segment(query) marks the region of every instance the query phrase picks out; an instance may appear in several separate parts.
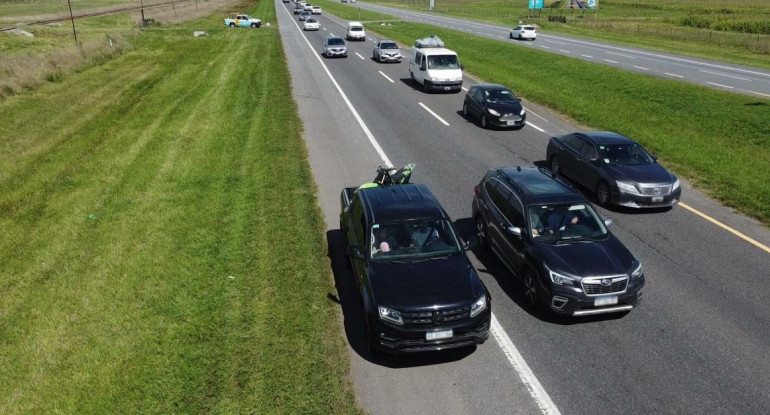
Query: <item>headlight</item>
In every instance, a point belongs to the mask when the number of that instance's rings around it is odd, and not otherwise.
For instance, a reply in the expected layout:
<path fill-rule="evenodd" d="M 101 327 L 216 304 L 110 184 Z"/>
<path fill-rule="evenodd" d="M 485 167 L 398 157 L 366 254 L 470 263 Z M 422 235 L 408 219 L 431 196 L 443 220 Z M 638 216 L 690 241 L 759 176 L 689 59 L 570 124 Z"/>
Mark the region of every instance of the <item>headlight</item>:
<path fill-rule="evenodd" d="M 552 271 L 548 266 L 544 264 L 545 269 L 549 274 L 551 281 L 555 284 L 565 286 L 574 286 L 575 280 L 568 276 Z"/>
<path fill-rule="evenodd" d="M 438 82 L 440 79 L 441 78 L 433 77 L 429 77 L 429 80 L 434 82 Z"/>
<path fill-rule="evenodd" d="M 635 194 L 640 194 L 636 187 L 630 184 L 618 181 L 617 184 L 621 192 Z"/>
<path fill-rule="evenodd" d="M 400 325 L 403 324 L 403 320 L 401 316 L 400 312 L 391 309 L 383 306 L 378 306 L 379 314 L 381 319 Z"/>
<path fill-rule="evenodd" d="M 523 108 L 520 113 L 520 116 L 524 116 L 526 112 L 525 108 L 524 110 Z"/>
<path fill-rule="evenodd" d="M 500 116 L 500 113 L 498 112 L 493 109 L 488 108 L 487 111 L 491 114 L 495 116 Z"/>
<path fill-rule="evenodd" d="M 477 315 L 487 307 L 487 302 L 486 293 L 485 293 L 471 305 L 470 317 L 474 317 Z"/>
<path fill-rule="evenodd" d="M 672 187 L 672 191 L 674 191 L 679 188 L 680 184 L 679 179 L 676 179 Z"/>
<path fill-rule="evenodd" d="M 630 275 L 631 279 L 635 279 L 640 277 L 642 274 L 642 267 L 641 263 L 638 263 L 638 265 Z"/>

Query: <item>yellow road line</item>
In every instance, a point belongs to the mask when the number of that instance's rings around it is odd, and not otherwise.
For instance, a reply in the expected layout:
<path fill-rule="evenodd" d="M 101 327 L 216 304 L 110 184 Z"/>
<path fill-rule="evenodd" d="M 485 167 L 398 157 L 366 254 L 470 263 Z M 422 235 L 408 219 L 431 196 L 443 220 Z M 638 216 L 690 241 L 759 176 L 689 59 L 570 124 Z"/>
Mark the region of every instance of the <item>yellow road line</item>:
<path fill-rule="evenodd" d="M 695 209 L 684 203 L 679 202 L 679 206 L 680 206 L 707 220 L 720 227 L 728 231 L 752 244 L 770 254 L 770 248 L 740 232 L 730 227 L 707 215 Z"/>

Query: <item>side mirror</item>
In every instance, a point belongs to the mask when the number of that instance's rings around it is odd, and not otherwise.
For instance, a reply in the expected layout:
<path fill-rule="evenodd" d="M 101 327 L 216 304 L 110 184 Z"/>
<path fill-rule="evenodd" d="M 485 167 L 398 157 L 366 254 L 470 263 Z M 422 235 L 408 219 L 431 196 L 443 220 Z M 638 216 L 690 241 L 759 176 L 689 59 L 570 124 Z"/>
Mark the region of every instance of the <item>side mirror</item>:
<path fill-rule="evenodd" d="M 650 156 L 651 156 L 653 160 L 657 162 L 658 158 L 659 157 L 655 154 L 650 154 Z"/>
<path fill-rule="evenodd" d="M 356 259 L 365 259 L 364 255 L 359 246 L 355 245 L 352 245 L 348 247 L 348 255 Z"/>
<path fill-rule="evenodd" d="M 506 228 L 506 231 L 511 234 L 515 236 L 520 237 L 522 236 L 522 229 L 518 227 L 512 226 Z"/>
<path fill-rule="evenodd" d="M 475 236 L 469 236 L 463 239 L 465 240 L 463 247 L 464 250 L 471 250 L 475 249 L 478 245 L 477 240 Z"/>
<path fill-rule="evenodd" d="M 464 65 L 461 64 L 460 67 L 461 70 L 464 70 L 465 69 Z"/>
<path fill-rule="evenodd" d="M 609 218 L 605 218 L 604 221 L 605 226 L 608 228 L 612 225 L 613 221 L 613 220 Z"/>

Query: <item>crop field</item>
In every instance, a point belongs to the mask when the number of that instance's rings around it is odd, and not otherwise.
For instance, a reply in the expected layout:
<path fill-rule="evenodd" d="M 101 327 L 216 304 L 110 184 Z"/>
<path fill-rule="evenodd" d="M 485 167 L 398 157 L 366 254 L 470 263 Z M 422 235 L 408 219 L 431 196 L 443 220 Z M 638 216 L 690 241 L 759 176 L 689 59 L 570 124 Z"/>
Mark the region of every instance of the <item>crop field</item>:
<path fill-rule="evenodd" d="M 180 25 L 147 29 L 128 39 L 132 46 L 112 60 L 69 73 L 0 101 L 0 235 L 0 414 L 59 413 L 354 413 L 358 411 L 347 377 L 347 353 L 340 332 L 339 305 L 326 297 L 334 292 L 322 224 L 295 104 L 273 105 L 276 93 L 284 97 L 291 84 L 277 28 L 227 29 L 218 15 Z M 264 1 L 244 9 L 268 21 L 275 21 L 273 3 Z M 210 35 L 194 39 L 192 31 L 206 29 Z"/>
<path fill-rule="evenodd" d="M 531 14 L 527 9 L 529 3 L 525 0 L 437 0 L 435 10 L 440 13 L 490 22 L 503 25 L 514 25 L 519 21 L 536 24 L 545 32 L 571 35 L 737 63 L 770 68 L 770 0 L 598 0 L 599 8 L 595 10 L 568 9 L 568 0 L 546 0 L 544 10 Z M 421 10 L 428 10 L 428 0 L 364 0 L 368 2 Z M 567 23 L 549 22 L 549 15 L 566 16 Z"/>

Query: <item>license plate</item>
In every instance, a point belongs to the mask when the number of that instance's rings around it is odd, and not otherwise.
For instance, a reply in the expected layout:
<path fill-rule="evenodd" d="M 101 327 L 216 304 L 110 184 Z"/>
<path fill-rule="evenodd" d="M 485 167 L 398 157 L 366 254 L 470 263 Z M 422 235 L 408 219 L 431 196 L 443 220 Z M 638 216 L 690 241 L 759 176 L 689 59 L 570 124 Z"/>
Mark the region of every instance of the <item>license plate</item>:
<path fill-rule="evenodd" d="M 431 332 L 427 332 L 426 335 L 426 340 L 430 341 L 431 340 L 435 340 L 451 338 L 453 335 L 453 331 L 454 330 L 451 329 L 447 330 L 437 331 Z"/>
<path fill-rule="evenodd" d="M 665 197 L 659 196 L 657 197 L 651 197 L 651 202 L 662 202 L 664 198 Z"/>
<path fill-rule="evenodd" d="M 512 125 L 515 125 L 515 121 L 508 121 L 506 122 L 508 126 Z"/>
<path fill-rule="evenodd" d="M 450 87 L 446 86 L 445 85 L 444 90 L 450 90 Z"/>
<path fill-rule="evenodd" d="M 598 307 L 601 306 L 614 305 L 618 303 L 618 297 L 616 296 L 602 296 L 604 297 L 599 297 L 595 298 L 594 303 L 594 305 Z"/>

